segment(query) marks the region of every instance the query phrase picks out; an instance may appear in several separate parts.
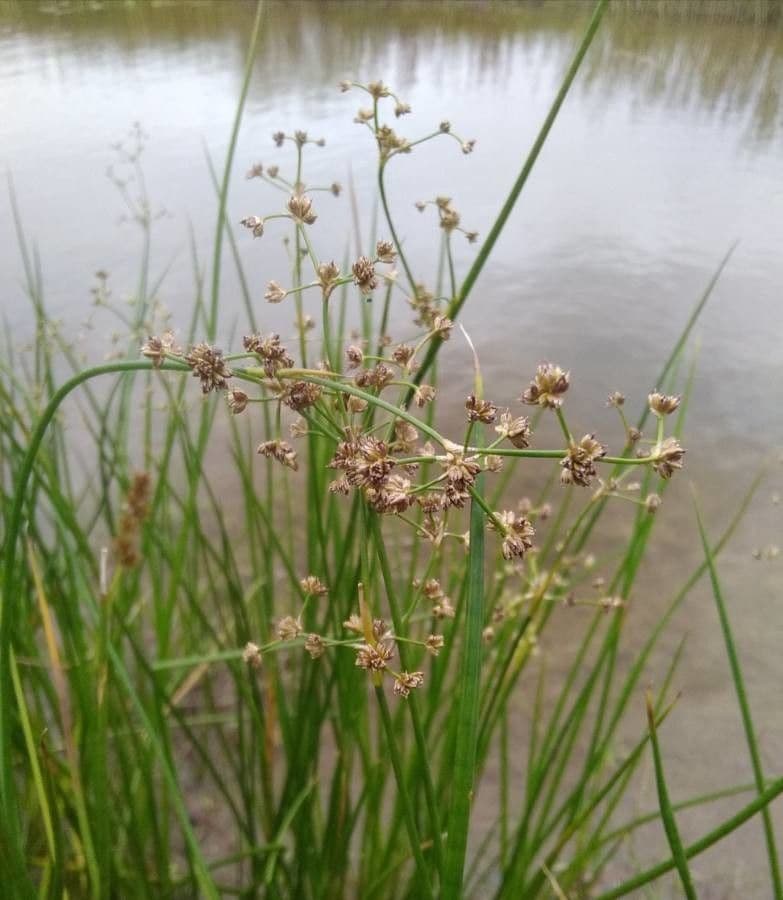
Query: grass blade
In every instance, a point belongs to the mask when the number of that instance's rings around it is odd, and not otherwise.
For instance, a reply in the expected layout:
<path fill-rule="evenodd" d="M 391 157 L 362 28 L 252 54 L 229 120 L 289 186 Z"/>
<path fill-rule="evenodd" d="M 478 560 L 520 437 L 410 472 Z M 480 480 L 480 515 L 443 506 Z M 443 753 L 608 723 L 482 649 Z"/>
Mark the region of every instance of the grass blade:
<path fill-rule="evenodd" d="M 651 695 L 648 691 L 647 700 L 647 715 L 654 761 L 656 782 L 662 820 L 685 895 L 690 900 L 696 900 L 696 894 L 688 866 L 686 857 L 674 816 L 668 794 L 656 727 L 654 707 Z"/>
<path fill-rule="evenodd" d="M 713 594 L 718 612 L 734 685 L 741 714 L 751 759 L 755 783 L 759 794 L 763 793 L 765 785 L 760 753 L 756 737 L 738 655 L 713 555 L 706 534 L 698 506 L 696 506 L 696 514 L 699 531 L 709 571 Z M 779 861 L 771 815 L 768 808 L 763 808 L 762 817 L 774 896 L 778 900 L 783 896 Z"/>
<path fill-rule="evenodd" d="M 484 617 L 484 512 L 475 499 L 471 502 L 467 606 L 463 655 L 458 684 L 459 707 L 455 749 L 452 798 L 449 818 L 443 886 L 443 897 L 456 898 L 461 897 L 472 795 L 475 775 L 478 728 L 480 674 Z M 481 489 L 478 478 L 477 490 Z"/>

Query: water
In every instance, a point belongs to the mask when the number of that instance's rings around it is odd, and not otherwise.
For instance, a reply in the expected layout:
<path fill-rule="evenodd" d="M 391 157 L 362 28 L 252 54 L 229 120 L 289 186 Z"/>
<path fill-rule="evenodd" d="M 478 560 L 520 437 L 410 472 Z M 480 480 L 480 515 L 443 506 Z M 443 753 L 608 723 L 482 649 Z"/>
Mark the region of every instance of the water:
<path fill-rule="evenodd" d="M 781 287 L 783 283 L 783 29 L 757 15 L 776 6 L 759 2 L 745 21 L 652 14 L 659 6 L 621 7 L 608 15 L 518 205 L 465 311 L 463 320 L 480 353 L 490 397 L 512 404 L 540 359 L 553 359 L 572 370 L 571 413 L 575 429 L 594 429 L 616 446 L 619 436 L 603 398 L 615 388 L 641 403 L 694 303 L 727 250 L 738 243 L 697 330 L 700 353 L 687 434 L 688 472 L 668 494 L 652 558 L 635 593 L 630 623 L 636 646 L 672 591 L 700 558 L 686 480 L 696 483 L 712 535 L 722 529 L 755 471 L 783 445 L 783 377 Z M 106 314 L 91 307 L 95 270 L 106 270 L 113 299 L 121 305 L 137 291 L 141 240 L 105 170 L 125 171 L 112 147 L 137 120 L 148 136 L 141 162 L 153 211 L 152 279 L 167 272 L 158 295 L 182 329 L 194 295 L 194 270 L 207 267 L 215 217 L 215 197 L 205 155 L 222 164 L 243 72 L 243 58 L 254 7 L 244 3 L 10 3 L 0 4 L 0 165 L 11 174 L 24 226 L 39 250 L 49 309 L 92 359 L 115 351 Z M 365 233 L 374 219 L 373 168 L 369 135 L 351 121 L 361 98 L 335 89 L 340 78 L 384 78 L 415 110 L 399 130 L 415 137 L 448 117 L 460 134 L 479 141 L 470 158 L 449 142 L 427 144 L 390 166 L 390 201 L 415 268 L 431 274 L 437 234 L 432 216 L 416 212 L 412 200 L 451 195 L 466 227 L 486 234 L 551 102 L 590 12 L 588 3 L 270 4 L 236 154 L 236 176 L 227 207 L 230 220 L 271 209 L 275 192 L 241 176 L 256 161 L 291 167 L 291 152 L 274 149 L 271 132 L 302 127 L 328 144 L 307 154 L 312 183 L 354 180 Z M 688 631 L 688 651 L 678 682 L 684 690 L 670 733 L 672 790 L 678 798 L 749 779 L 749 769 L 711 598 L 699 589 L 673 626 L 668 653 Z M 783 482 L 777 462 L 742 529 L 722 560 L 722 571 L 769 771 L 783 756 L 779 649 L 783 635 L 779 561 L 753 558 L 752 549 L 780 543 L 783 508 L 772 503 Z M 764 897 L 763 882 L 753 882 L 760 851 L 760 826 L 754 821 L 723 850 L 701 856 L 693 870 L 713 889 Z M 270 277 L 285 282 L 286 258 L 272 224 L 262 242 L 238 235 L 262 327 L 292 334 L 292 307 L 265 305 L 262 290 Z M 0 310 L 22 344 L 33 327 L 6 193 L 0 200 Z M 320 194 L 314 239 L 320 254 L 342 259 L 350 217 L 348 198 Z M 456 408 L 468 388 L 467 347 L 455 339 L 442 359 Z M 226 275 L 221 306 L 222 334 L 242 329 L 243 313 L 232 278 Z M 685 837 L 695 838 L 716 820 L 712 810 L 684 816 Z M 410 334 L 407 309 L 391 315 L 395 336 Z M 464 272 L 476 247 L 457 242 L 457 267 Z M 656 802 L 650 791 L 637 802 L 645 810 Z M 202 256 L 191 258 L 190 228 Z"/>

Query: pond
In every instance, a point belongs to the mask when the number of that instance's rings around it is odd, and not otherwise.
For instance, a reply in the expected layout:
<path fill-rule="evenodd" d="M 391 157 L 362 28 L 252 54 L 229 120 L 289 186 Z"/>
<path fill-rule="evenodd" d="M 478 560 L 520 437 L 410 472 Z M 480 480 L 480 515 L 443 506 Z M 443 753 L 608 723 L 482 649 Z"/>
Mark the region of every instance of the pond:
<path fill-rule="evenodd" d="M 635 597 L 631 628 L 641 635 L 700 557 L 688 479 L 695 484 L 711 535 L 720 534 L 762 463 L 772 466 L 738 535 L 721 558 L 721 570 L 770 774 L 783 756 L 783 713 L 779 700 L 783 630 L 779 561 L 783 377 L 783 35 L 779 4 L 770 3 L 618 3 L 606 18 L 509 222 L 465 309 L 463 323 L 478 350 L 489 394 L 500 404 L 513 404 L 540 360 L 552 360 L 571 370 L 574 424 L 617 445 L 620 436 L 604 398 L 619 388 L 638 409 L 701 293 L 730 254 L 696 330 L 695 376 L 687 429 L 687 474 L 666 497 L 654 549 Z M 25 233 L 38 249 L 48 309 L 92 359 L 117 351 L 108 316 L 93 306 L 96 271 L 103 271 L 113 299 L 121 306 L 139 291 L 141 232 L 130 221 L 116 182 L 128 173 L 116 147 L 138 123 L 145 136 L 141 162 L 153 220 L 149 276 L 177 328 L 185 329 L 195 290 L 194 271 L 207 268 L 217 209 L 208 160 L 222 167 L 242 79 L 253 4 L 222 2 L 0 2 L 0 164 L 9 173 Z M 307 155 L 310 182 L 354 184 L 362 233 L 370 234 L 377 216 L 374 159 L 367 130 L 352 123 L 360 98 L 336 87 L 341 78 L 384 79 L 414 110 L 399 128 L 405 135 L 425 134 L 445 118 L 477 147 L 468 157 L 451 141 L 428 143 L 396 161 L 390 173 L 390 203 L 415 270 L 435 274 L 438 228 L 412 202 L 448 194 L 460 211 L 465 227 L 486 235 L 538 131 L 590 15 L 590 3 L 345 3 L 269 3 L 238 142 L 227 214 L 231 221 L 269 209 L 275 193 L 243 175 L 255 163 L 291 165 L 291 152 L 274 147 L 272 132 L 302 128 L 327 142 Z M 701 585 L 675 622 L 666 653 L 689 633 L 677 720 L 678 750 L 671 762 L 672 790 L 690 794 L 748 780 L 750 771 L 712 599 Z M 264 303 L 264 286 L 288 271 L 286 252 L 271 224 L 263 242 L 236 235 L 263 328 L 293 334 L 292 308 Z M 20 346 L 32 338 L 32 322 L 8 192 L 0 199 L 0 311 Z M 761 825 L 755 821 L 693 866 L 704 882 L 749 896 L 759 871 Z M 354 216 L 346 191 L 339 198 L 319 194 L 323 232 L 315 232 L 321 254 L 342 258 Z M 442 376 L 457 409 L 470 385 L 468 346 L 456 340 L 444 355 Z M 221 293 L 221 336 L 242 334 L 243 310 L 234 277 L 227 269 Z M 403 338 L 410 329 L 409 310 L 393 309 L 390 329 Z M 694 838 L 709 820 L 700 812 L 684 817 L 683 830 Z M 466 272 L 477 248 L 458 241 L 456 267 Z"/>

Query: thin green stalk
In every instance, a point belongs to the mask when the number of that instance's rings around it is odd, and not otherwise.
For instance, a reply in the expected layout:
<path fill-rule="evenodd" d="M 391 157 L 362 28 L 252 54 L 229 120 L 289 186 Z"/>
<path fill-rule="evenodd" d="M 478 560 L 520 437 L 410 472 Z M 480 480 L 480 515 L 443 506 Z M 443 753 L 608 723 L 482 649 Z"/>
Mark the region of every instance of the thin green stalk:
<path fill-rule="evenodd" d="M 684 854 L 687 860 L 695 857 L 723 839 L 745 823 L 757 813 L 765 808 L 775 799 L 783 793 L 783 778 L 779 778 L 770 784 L 768 788 L 754 800 L 697 841 L 684 848 Z M 669 858 L 625 881 L 616 887 L 597 896 L 596 900 L 612 900 L 624 896 L 653 881 L 674 869 L 676 865 L 674 858 Z"/>
<path fill-rule="evenodd" d="M 407 792 L 402 760 L 395 736 L 393 724 L 382 685 L 376 685 L 374 690 L 377 699 L 386 740 L 386 744 L 390 755 L 403 810 L 412 853 L 416 864 L 417 873 L 421 888 L 427 897 L 433 897 L 428 870 L 424 859 L 414 811 Z"/>
<path fill-rule="evenodd" d="M 450 809 L 442 896 L 458 900 L 462 893 L 470 814 L 476 771 L 476 758 L 478 738 L 482 645 L 482 633 L 484 626 L 484 550 L 485 520 L 483 511 L 474 494 L 471 504 L 468 567 L 467 579 L 468 583 L 462 656 L 457 686 L 458 707 Z M 482 476 L 476 478 L 476 490 L 480 493 Z"/>
<path fill-rule="evenodd" d="M 705 557 L 708 565 L 713 594 L 718 612 L 730 667 L 752 764 L 755 782 L 759 795 L 764 791 L 765 781 L 760 754 L 738 655 L 712 551 L 711 551 L 699 509 L 696 504 L 696 517 Z M 783 893 L 779 861 L 772 819 L 768 807 L 761 811 L 773 890 L 776 900 L 781 900 Z"/>
<path fill-rule="evenodd" d="M 670 802 L 658 739 L 652 699 L 648 691 L 647 700 L 647 716 L 654 762 L 656 782 L 662 821 L 684 892 L 687 900 L 696 900 L 696 894 L 688 866 L 686 857 Z"/>

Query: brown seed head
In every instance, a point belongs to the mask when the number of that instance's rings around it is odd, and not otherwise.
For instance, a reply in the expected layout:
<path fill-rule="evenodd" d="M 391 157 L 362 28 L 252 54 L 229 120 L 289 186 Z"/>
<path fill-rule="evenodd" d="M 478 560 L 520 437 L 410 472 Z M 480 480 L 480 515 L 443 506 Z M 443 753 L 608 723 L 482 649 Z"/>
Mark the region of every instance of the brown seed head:
<path fill-rule="evenodd" d="M 563 470 L 560 479 L 562 484 L 566 485 L 572 483 L 587 487 L 591 484 L 592 478 L 598 474 L 594 463 L 606 455 L 607 448 L 595 439 L 594 434 L 587 434 L 577 443 L 572 444 L 568 450 L 568 454 L 560 463 Z"/>
<path fill-rule="evenodd" d="M 260 648 L 254 642 L 247 642 L 243 650 L 242 657 L 243 662 L 253 669 L 259 669 L 262 664 L 262 654 Z"/>
<path fill-rule="evenodd" d="M 274 133 L 272 137 L 274 142 L 277 147 L 282 147 L 286 137 L 285 132 L 279 131 Z"/>
<path fill-rule="evenodd" d="M 383 240 L 379 240 L 376 245 L 376 256 L 378 260 L 383 263 L 390 264 L 394 262 L 396 258 L 396 251 L 394 245 L 391 241 Z"/>
<path fill-rule="evenodd" d="M 514 418 L 508 410 L 501 414 L 499 424 L 494 428 L 497 433 L 510 440 L 513 446 L 520 449 L 528 448 L 531 434 L 529 419 L 523 416 Z"/>
<path fill-rule="evenodd" d="M 175 345 L 173 332 L 168 330 L 161 336 L 149 336 L 141 348 L 142 355 L 151 360 L 155 368 L 159 368 L 168 354 L 180 355 L 181 349 Z"/>
<path fill-rule="evenodd" d="M 185 357 L 185 361 L 192 371 L 194 376 L 200 378 L 202 391 L 205 395 L 215 389 L 223 389 L 227 387 L 227 379 L 231 377 L 232 373 L 223 359 L 222 352 L 206 343 L 202 342 L 194 346 Z"/>
<path fill-rule="evenodd" d="M 362 365 L 364 358 L 362 349 L 356 345 L 350 345 L 345 349 L 345 354 L 348 364 L 348 368 L 353 369 Z"/>
<path fill-rule="evenodd" d="M 262 236 L 264 232 L 264 220 L 258 216 L 252 215 L 241 219 L 240 224 L 252 232 L 254 239 Z"/>
<path fill-rule="evenodd" d="M 279 303 L 286 297 L 287 293 L 276 281 L 273 280 L 268 283 L 264 296 L 267 301 L 271 303 Z"/>
<path fill-rule="evenodd" d="M 230 410 L 234 415 L 241 413 L 246 409 L 249 399 L 247 394 L 243 391 L 236 389 L 227 391 L 227 402 Z"/>
<path fill-rule="evenodd" d="M 277 623 L 277 635 L 280 640 L 285 641 L 293 640 L 303 632 L 303 628 L 300 619 L 292 616 L 285 616 Z"/>
<path fill-rule="evenodd" d="M 402 672 L 394 679 L 393 691 L 395 695 L 403 698 L 407 698 L 412 690 L 421 686 L 424 681 L 424 673 L 419 671 L 414 673 Z"/>
<path fill-rule="evenodd" d="M 365 643 L 358 649 L 355 665 L 369 671 L 380 671 L 386 668 L 388 663 L 393 657 L 394 653 L 392 645 L 389 643 L 381 641 L 374 645 Z"/>
<path fill-rule="evenodd" d="M 273 333 L 266 337 L 256 334 L 248 335 L 243 338 L 244 349 L 255 354 L 263 361 L 265 374 L 271 378 L 275 376 L 278 370 L 282 368 L 292 368 L 295 362 L 289 355 L 285 347 L 281 345 L 279 334 Z"/>
<path fill-rule="evenodd" d="M 653 467 L 660 476 L 665 479 L 669 479 L 675 470 L 682 469 L 684 464 L 684 456 L 686 452 L 681 446 L 679 442 L 676 438 L 670 437 L 664 440 L 655 450 L 653 454 Z"/>
<path fill-rule="evenodd" d="M 269 440 L 261 443 L 257 449 L 258 453 L 268 458 L 272 458 L 294 471 L 298 470 L 297 454 L 291 445 L 284 441 L 278 440 Z"/>
<path fill-rule="evenodd" d="M 319 659 L 324 653 L 326 648 L 323 639 L 318 634 L 310 633 L 304 643 L 304 648 L 313 659 Z"/>
<path fill-rule="evenodd" d="M 665 395 L 657 391 L 648 394 L 648 402 L 650 410 L 657 416 L 662 417 L 671 414 L 679 407 L 681 400 L 680 396 L 670 395 Z"/>
<path fill-rule="evenodd" d="M 502 534 L 502 552 L 505 559 L 509 560 L 513 558 L 523 558 L 525 554 L 533 545 L 533 538 L 535 534 L 535 530 L 527 518 L 511 510 L 495 513 L 495 519 L 488 519 L 488 527 Z"/>
<path fill-rule="evenodd" d="M 495 421 L 497 411 L 497 407 L 489 401 L 478 399 L 473 393 L 466 398 L 465 406 L 469 422 L 481 422 L 486 424 L 490 424 Z"/>
<path fill-rule="evenodd" d="M 312 406 L 318 401 L 322 394 L 322 390 L 321 386 L 313 383 L 302 381 L 294 381 L 285 385 L 284 389 L 280 394 L 281 401 L 287 406 L 295 411 L 300 412 L 307 408 Z"/>
<path fill-rule="evenodd" d="M 438 656 L 441 649 L 443 649 L 445 643 L 443 635 L 429 634 L 425 641 L 425 645 L 427 652 L 434 656 Z"/>
<path fill-rule="evenodd" d="M 314 596 L 321 597 L 326 596 L 328 592 L 327 588 L 319 578 L 313 575 L 309 575 L 300 580 L 300 586 L 304 594 L 308 596 Z"/>
<path fill-rule="evenodd" d="M 367 256 L 362 256 L 352 265 L 352 270 L 354 277 L 354 282 L 359 288 L 363 294 L 369 294 L 377 288 L 378 283 L 373 263 Z"/>
<path fill-rule="evenodd" d="M 421 408 L 433 400 L 437 392 L 433 386 L 425 384 L 421 384 L 417 388 L 414 395 L 414 400 L 418 408 Z"/>
<path fill-rule="evenodd" d="M 615 392 L 610 393 L 607 400 L 607 406 L 619 408 L 624 404 L 625 398 L 623 394 L 618 391 L 613 391 Z"/>
<path fill-rule="evenodd" d="M 544 408 L 556 409 L 561 407 L 563 401 L 562 396 L 568 389 L 570 381 L 570 373 L 564 371 L 558 366 L 546 362 L 539 365 L 535 376 L 530 385 L 520 399 L 528 405 L 538 405 Z"/>
<path fill-rule="evenodd" d="M 294 220 L 302 224 L 306 224 L 311 225 L 316 221 L 317 217 L 312 208 L 312 202 L 309 197 L 299 194 L 294 194 L 288 199 L 287 207 Z"/>

